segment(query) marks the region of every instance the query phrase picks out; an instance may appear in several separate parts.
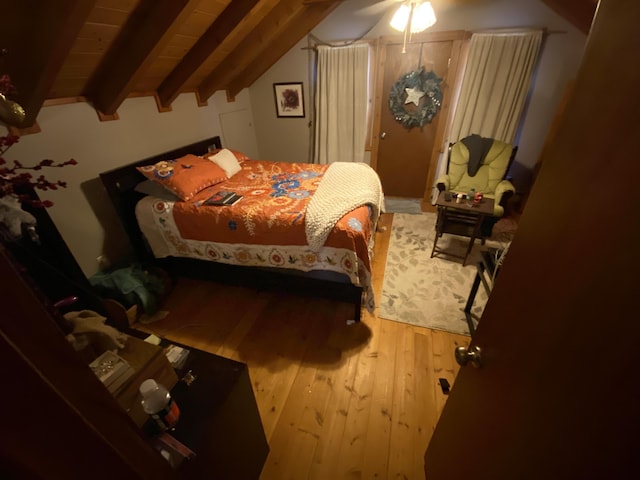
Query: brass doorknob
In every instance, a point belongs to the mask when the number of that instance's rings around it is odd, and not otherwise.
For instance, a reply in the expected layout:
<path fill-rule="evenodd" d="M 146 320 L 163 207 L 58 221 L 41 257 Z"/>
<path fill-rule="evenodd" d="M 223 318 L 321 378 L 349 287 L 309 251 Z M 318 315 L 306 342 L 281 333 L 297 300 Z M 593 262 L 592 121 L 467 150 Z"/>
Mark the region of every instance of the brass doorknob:
<path fill-rule="evenodd" d="M 461 366 L 466 366 L 470 362 L 474 367 L 479 368 L 482 366 L 481 359 L 481 349 L 477 346 L 473 346 L 468 349 L 462 346 L 460 346 L 455 348 L 455 358 L 457 363 Z"/>

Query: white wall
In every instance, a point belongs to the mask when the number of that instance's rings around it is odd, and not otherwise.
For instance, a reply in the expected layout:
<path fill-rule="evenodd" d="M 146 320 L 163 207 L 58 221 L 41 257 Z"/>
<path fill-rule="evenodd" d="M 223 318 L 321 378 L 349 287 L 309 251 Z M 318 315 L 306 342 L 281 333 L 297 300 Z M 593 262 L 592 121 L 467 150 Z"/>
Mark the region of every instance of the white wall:
<path fill-rule="evenodd" d="M 209 137 L 222 134 L 219 114 L 241 110 L 251 110 L 248 91 L 244 90 L 237 97 L 235 103 L 227 103 L 225 92 L 219 92 L 209 99 L 207 107 L 198 107 L 194 94 L 181 94 L 173 104 L 171 112 L 159 113 L 152 97 L 126 99 L 118 110 L 119 120 L 101 122 L 90 104 L 78 103 L 43 108 L 37 118 L 42 133 L 24 136 L 4 155 L 8 161 L 17 160 L 28 166 L 46 158 L 59 162 L 74 158 L 79 165 L 42 171 L 49 180 L 63 180 L 68 182 L 68 188 L 55 191 L 38 192 L 41 198 L 53 201 L 54 205 L 48 212 L 85 274 L 90 276 L 98 271 L 97 257 L 106 253 L 115 262 L 129 247 L 120 231 L 117 235 L 111 230 L 121 228 L 106 219 L 110 207 L 100 203 L 105 199 L 98 176 L 101 172 Z M 241 149 L 242 145 L 227 145 L 223 136 L 223 145 Z M 100 219 L 93 211 L 100 211 Z"/>
<path fill-rule="evenodd" d="M 304 38 L 249 88 L 258 144 L 258 149 L 261 159 L 291 162 L 310 162 L 309 150 L 310 144 L 310 94 L 309 73 L 308 69 L 311 52 L 303 49 L 308 43 Z M 276 107 L 273 87 L 273 83 L 287 83 L 302 82 L 304 102 L 305 117 L 295 117 L 277 118 Z"/>

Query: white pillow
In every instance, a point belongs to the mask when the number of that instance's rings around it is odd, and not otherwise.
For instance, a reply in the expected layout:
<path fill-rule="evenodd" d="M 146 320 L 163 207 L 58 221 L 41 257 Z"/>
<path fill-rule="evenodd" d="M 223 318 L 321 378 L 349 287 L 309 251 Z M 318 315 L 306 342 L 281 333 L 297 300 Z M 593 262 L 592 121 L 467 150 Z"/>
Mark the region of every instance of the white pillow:
<path fill-rule="evenodd" d="M 227 149 L 223 149 L 214 155 L 208 157 L 208 159 L 215 163 L 224 170 L 228 178 L 231 178 L 235 174 L 240 171 L 242 167 L 240 165 L 237 159 L 233 153 Z"/>

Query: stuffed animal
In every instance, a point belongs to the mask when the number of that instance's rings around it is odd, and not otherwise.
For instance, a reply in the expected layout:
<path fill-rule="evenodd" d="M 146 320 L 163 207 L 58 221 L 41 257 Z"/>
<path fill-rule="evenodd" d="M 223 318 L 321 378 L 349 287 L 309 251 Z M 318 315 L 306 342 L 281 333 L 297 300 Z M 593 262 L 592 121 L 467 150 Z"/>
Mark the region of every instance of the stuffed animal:
<path fill-rule="evenodd" d="M 36 221 L 35 217 L 22 209 L 19 199 L 13 195 L 6 195 L 0 198 L 0 223 L 4 224 L 14 238 L 20 238 L 22 235 L 22 224 L 35 225 Z"/>
<path fill-rule="evenodd" d="M 83 310 L 79 311 L 75 311 L 64 314 L 64 318 L 73 325 L 73 331 L 67 336 L 73 345 L 91 344 L 96 351 L 102 352 L 109 350 L 119 349 L 124 347 L 127 339 L 127 335 L 110 326 L 105 324 L 106 318 L 91 310 Z"/>

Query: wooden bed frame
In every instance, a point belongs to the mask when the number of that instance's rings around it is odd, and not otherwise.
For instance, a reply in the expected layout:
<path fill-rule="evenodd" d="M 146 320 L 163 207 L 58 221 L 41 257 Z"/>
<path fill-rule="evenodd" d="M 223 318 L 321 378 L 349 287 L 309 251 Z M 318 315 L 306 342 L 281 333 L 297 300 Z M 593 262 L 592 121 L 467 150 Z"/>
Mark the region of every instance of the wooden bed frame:
<path fill-rule="evenodd" d="M 156 163 L 159 161 L 181 157 L 187 154 L 202 155 L 213 149 L 222 148 L 220 137 L 216 136 L 144 159 L 100 174 L 100 178 L 128 235 L 138 261 L 153 264 L 167 271 L 173 276 L 183 276 L 207 279 L 214 281 L 244 286 L 261 289 L 276 289 L 303 295 L 318 296 L 354 304 L 354 320 L 359 321 L 361 316 L 363 289 L 352 284 L 347 276 L 333 272 L 305 272 L 287 269 L 267 269 L 232 265 L 193 259 L 172 257 L 155 259 L 138 225 L 135 213 L 135 205 L 145 195 L 134 190 L 136 185 L 146 179 L 135 167 Z"/>

